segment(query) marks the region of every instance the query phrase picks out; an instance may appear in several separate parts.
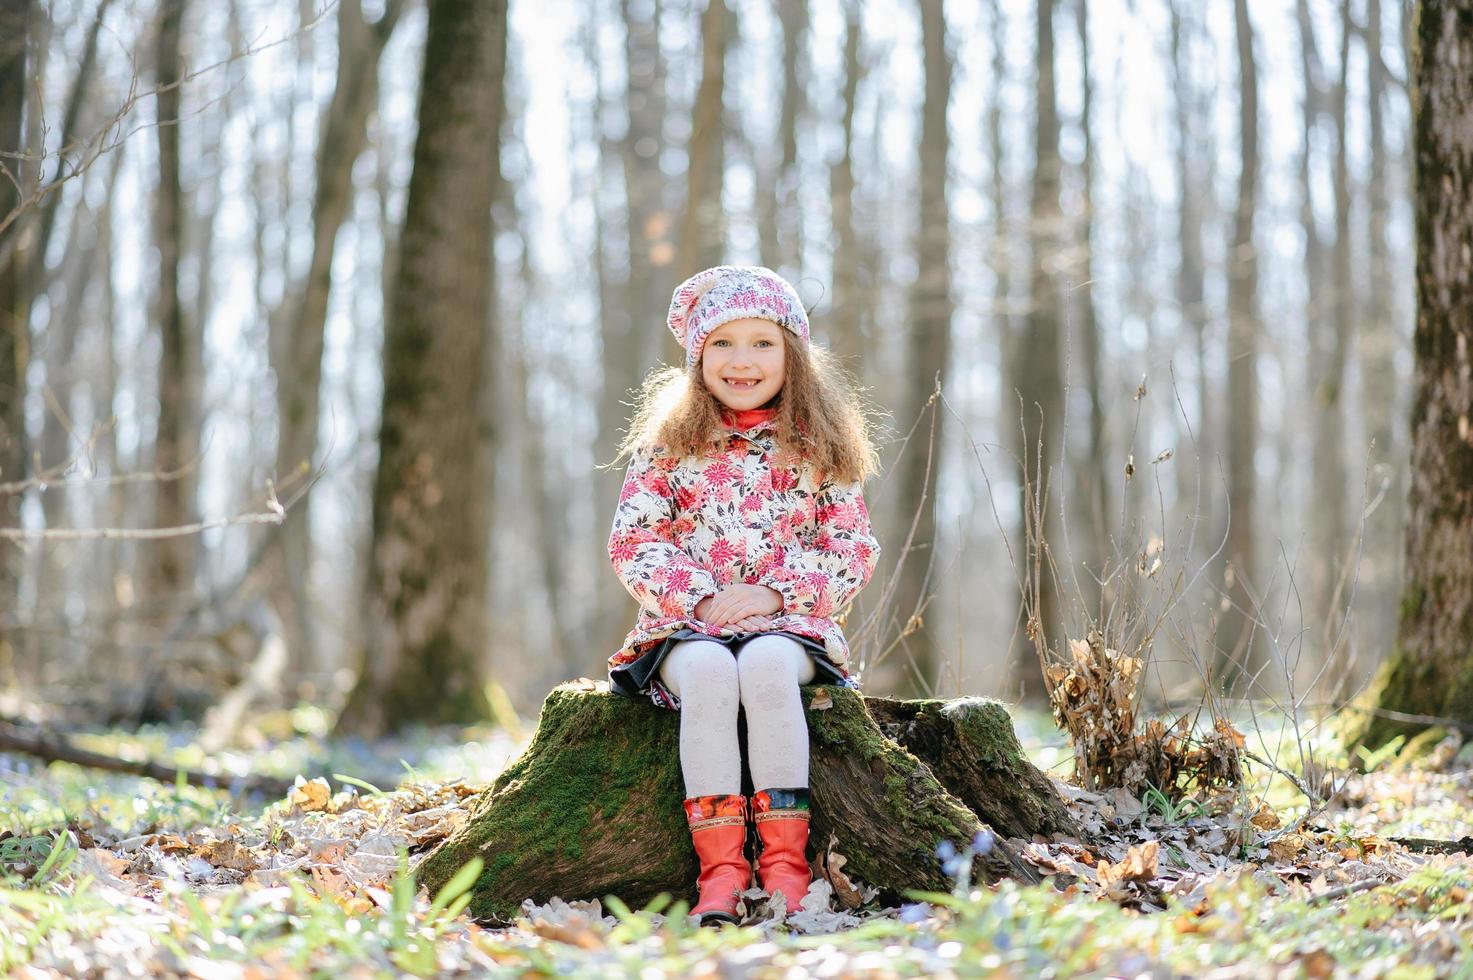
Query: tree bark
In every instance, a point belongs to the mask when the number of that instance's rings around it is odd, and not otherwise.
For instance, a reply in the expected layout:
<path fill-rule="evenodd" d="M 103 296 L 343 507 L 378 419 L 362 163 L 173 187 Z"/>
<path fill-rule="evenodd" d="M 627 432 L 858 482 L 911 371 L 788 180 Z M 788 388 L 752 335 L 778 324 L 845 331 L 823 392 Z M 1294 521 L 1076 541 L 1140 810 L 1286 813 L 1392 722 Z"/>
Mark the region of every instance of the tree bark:
<path fill-rule="evenodd" d="M 1106 395 L 1102 359 L 1100 330 L 1094 302 L 1093 203 L 1094 154 L 1092 135 L 1093 81 L 1090 68 L 1088 0 L 1075 0 L 1076 31 L 1080 48 L 1081 78 L 1081 106 L 1079 124 L 1083 145 L 1081 168 L 1081 213 L 1076 231 L 1081 256 L 1078 282 L 1070 288 L 1077 309 L 1079 345 L 1084 367 L 1084 382 L 1089 403 L 1086 456 L 1080 465 L 1074 491 L 1075 531 L 1072 541 L 1077 553 L 1068 556 L 1072 569 L 1086 568 L 1086 575 L 1073 571 L 1069 576 L 1070 585 L 1077 590 L 1091 618 L 1102 624 L 1105 620 L 1106 600 L 1098 583 L 1109 578 L 1107 566 L 1112 557 L 1110 543 L 1110 501 L 1104 409 Z"/>
<path fill-rule="evenodd" d="M 198 339 L 189 329 L 179 291 L 179 268 L 183 251 L 183 194 L 180 176 L 179 126 L 181 101 L 179 81 L 183 74 L 181 44 L 185 0 L 163 0 L 156 51 L 159 92 L 156 98 L 158 170 L 153 237 L 159 256 L 155 316 L 161 340 L 158 374 L 158 414 L 154 453 L 156 526 L 179 526 L 195 521 L 194 491 L 197 483 L 197 378 L 190 372 Z M 180 536 L 159 541 L 145 557 L 148 583 L 145 595 L 162 601 L 192 588 L 194 537 Z"/>
<path fill-rule="evenodd" d="M 418 868 L 417 878 L 433 892 L 475 854 L 486 861 L 469 908 L 477 918 L 506 921 L 524 900 L 599 898 L 613 893 L 635 908 L 665 891 L 684 898 L 693 889 L 697 868 L 681 806 L 678 716 L 646 703 L 571 684 L 554 690 L 544 705 L 537 733 L 525 753 L 502 773 L 479 801 L 466 825 L 432 852 Z M 860 696 L 846 689 L 818 688 L 830 694 L 830 707 L 813 706 L 813 692 L 805 691 L 812 760 L 813 819 L 810 852 L 821 856 L 831 850 L 845 856 L 844 874 L 878 888 L 891 899 L 908 890 L 946 890 L 950 884 L 936 860 L 935 847 L 944 839 L 961 846 L 988 823 L 1000 835 L 995 850 L 975 869 L 980 880 L 1036 881 L 1004 826 L 1021 836 L 1076 831 L 1054 789 L 1022 756 L 1003 708 L 990 702 L 882 702 L 879 725 Z M 947 759 L 952 768 L 934 769 L 885 735 L 886 727 L 921 748 L 946 753 L 960 743 L 976 755 Z M 990 787 L 975 798 L 981 810 L 968 809 L 967 795 L 980 786 Z M 957 779 L 961 797 L 952 794 L 948 778 Z M 1007 803 L 996 803 L 990 790 L 1002 792 Z"/>
<path fill-rule="evenodd" d="M 1310 526 L 1312 533 L 1311 627 L 1320 635 L 1319 652 L 1327 661 L 1342 654 L 1344 615 L 1335 613 L 1344 600 L 1341 584 L 1348 542 L 1347 491 L 1360 485 L 1349 478 L 1345 448 L 1346 422 L 1342 397 L 1353 330 L 1351 322 L 1356 301 L 1350 238 L 1350 186 L 1346 124 L 1348 95 L 1351 18 L 1349 8 L 1342 8 L 1339 59 L 1339 76 L 1333 90 L 1332 113 L 1337 142 L 1333 164 L 1334 236 L 1328 289 L 1316 290 L 1311 279 L 1311 292 L 1329 296 L 1329 315 L 1321 321 L 1321 338 L 1314 361 L 1317 371 L 1313 389 L 1315 420 L 1312 462 L 1314 487 Z"/>
<path fill-rule="evenodd" d="M 1358 339 L 1365 405 L 1366 425 L 1372 446 L 1373 477 L 1368 488 L 1372 498 L 1385 494 L 1367 518 L 1362 588 L 1376 603 L 1372 614 L 1361 620 L 1363 659 L 1375 663 L 1395 644 L 1394 599 L 1401 576 L 1401 533 L 1405 510 L 1405 433 L 1398 414 L 1401 403 L 1395 356 L 1403 349 L 1402 326 L 1392 299 L 1401 267 L 1394 268 L 1388 235 L 1391 207 L 1385 109 L 1390 87 L 1382 57 L 1382 8 L 1380 0 L 1368 0 L 1366 9 L 1367 113 L 1369 140 L 1367 275 L 1366 319 Z"/>
<path fill-rule="evenodd" d="M 1222 612 L 1217 630 L 1214 679 L 1221 689 L 1231 689 L 1253 676 L 1261 661 L 1253 629 L 1260 605 L 1248 586 L 1255 572 L 1255 479 L 1254 458 L 1258 435 L 1258 390 L 1256 377 L 1258 336 L 1256 252 L 1254 238 L 1258 168 L 1257 72 L 1253 49 L 1254 36 L 1246 0 L 1234 0 L 1239 77 L 1241 154 L 1236 209 L 1228 263 L 1228 476 L 1229 512 L 1222 586 L 1230 605 Z"/>
<path fill-rule="evenodd" d="M 1419 7 L 1412 73 L 1417 316 L 1414 342 L 1416 379 L 1412 419 L 1411 483 L 1406 543 L 1406 578 L 1403 591 L 1398 648 L 1384 668 L 1370 702 L 1372 709 L 1349 734 L 1348 741 L 1376 748 L 1399 734 L 1413 734 L 1427 726 L 1373 713 L 1375 709 L 1448 718 L 1461 723 L 1473 722 L 1473 132 L 1466 123 L 1473 113 L 1473 6 L 1456 0 L 1423 0 Z"/>
<path fill-rule="evenodd" d="M 709 0 L 700 20 L 702 48 L 702 75 L 692 114 L 691 136 L 688 145 L 687 200 L 682 227 L 678 273 L 681 281 L 701 270 L 722 262 L 725 237 L 725 223 L 722 208 L 725 127 L 723 121 L 724 87 L 724 67 L 731 14 L 723 0 Z"/>
<path fill-rule="evenodd" d="M 417 136 L 397 273 L 385 327 L 383 408 L 372 510 L 373 540 L 364 606 L 368 625 L 359 679 L 338 724 L 345 732 L 377 733 L 417 722 L 470 722 L 489 716 L 481 678 L 486 641 L 491 461 L 479 431 L 484 349 L 490 329 L 492 201 L 499 170 L 500 91 L 504 77 L 507 19 L 506 0 L 435 0 L 430 4 Z"/>
<path fill-rule="evenodd" d="M 940 664 L 934 621 L 936 610 L 931 604 L 937 560 L 936 492 L 943 453 L 943 409 L 931 400 L 937 384 L 944 380 L 950 358 L 951 330 L 950 232 L 947 209 L 947 164 L 950 148 L 947 111 L 950 101 L 952 64 L 947 48 L 943 0 L 919 0 L 925 81 L 918 165 L 919 176 L 916 250 L 917 274 L 909 293 L 908 379 L 896 421 L 901 433 L 914 430 L 896 465 L 899 520 L 911 538 L 909 551 L 902 556 L 895 599 L 909 689 L 928 695 L 937 683 Z"/>
<path fill-rule="evenodd" d="M 847 369 L 859 376 L 865 368 L 865 315 L 860 286 L 860 251 L 855 223 L 854 126 L 858 88 L 862 73 L 860 58 L 862 27 L 857 3 L 846 3 L 843 66 L 842 153 L 830 170 L 831 219 L 833 236 L 832 306 L 826 325 L 831 347 Z"/>
<path fill-rule="evenodd" d="M 24 419 L 25 377 L 29 355 L 28 310 L 23 302 L 21 251 L 0 248 L 0 270 L 0 482 L 21 480 L 26 467 L 27 447 Z M 20 160 L 15 156 L 24 149 L 23 120 L 27 88 L 27 40 L 31 9 L 30 0 L 0 6 L 0 220 L 9 215 L 19 203 Z M 0 604 L 18 609 L 17 599 L 23 567 L 23 552 L 14 542 L 0 543 Z M 0 494 L 0 525 L 15 527 L 20 524 L 21 494 Z M 0 636 L 0 672 L 12 666 L 15 652 L 12 635 Z M 0 233 L 0 245 L 20 230 L 19 222 L 13 222 Z"/>
<path fill-rule="evenodd" d="M 807 109 L 808 59 L 805 54 L 809 22 L 808 0 L 776 0 L 774 5 L 781 26 L 783 91 L 779 113 L 778 140 L 781 156 L 775 167 L 766 168 L 758 189 L 758 221 L 761 262 L 768 267 L 789 274 L 802 268 L 802 225 L 798 199 L 797 138 L 799 121 Z"/>
<path fill-rule="evenodd" d="M 1049 503 L 1053 480 L 1063 477 L 1058 471 L 1060 438 L 1064 407 L 1062 367 L 1061 303 L 1055 278 L 1050 269 L 1061 247 L 1059 125 L 1056 105 L 1053 24 L 1054 0 L 1036 0 L 1035 17 L 1038 71 L 1035 89 L 1035 155 L 1030 210 L 1030 305 L 1023 336 L 1014 339 L 1011 378 L 1020 403 L 1012 407 L 1022 417 L 1008 420 L 1017 458 L 1023 465 L 1025 485 L 1020 495 L 1023 518 L 1023 554 L 1030 578 L 1021 613 L 1030 639 L 1018 645 L 1012 686 L 1025 700 L 1042 701 L 1045 695 L 1039 648 L 1062 641 L 1059 584 L 1049 548 L 1063 546 L 1055 537 L 1057 507 Z"/>
<path fill-rule="evenodd" d="M 353 205 L 352 170 L 366 142 L 366 123 L 378 100 L 378 62 L 404 7 L 403 0 L 390 0 L 377 22 L 366 24 L 358 0 L 343 0 L 338 11 L 338 64 L 333 96 L 325 112 L 318 145 L 315 193 L 312 212 L 313 246 L 307 274 L 298 291 L 291 316 L 272 323 L 271 361 L 276 380 L 278 431 L 275 470 L 278 482 L 305 475 L 302 471 L 312 466 L 316 452 L 325 328 L 332 283 L 331 273 L 338 234 Z M 289 657 L 289 677 L 295 681 L 326 672 L 317 661 L 307 604 L 310 559 L 310 495 L 300 500 L 272 540 L 262 562 L 272 605 L 281 623 Z"/>

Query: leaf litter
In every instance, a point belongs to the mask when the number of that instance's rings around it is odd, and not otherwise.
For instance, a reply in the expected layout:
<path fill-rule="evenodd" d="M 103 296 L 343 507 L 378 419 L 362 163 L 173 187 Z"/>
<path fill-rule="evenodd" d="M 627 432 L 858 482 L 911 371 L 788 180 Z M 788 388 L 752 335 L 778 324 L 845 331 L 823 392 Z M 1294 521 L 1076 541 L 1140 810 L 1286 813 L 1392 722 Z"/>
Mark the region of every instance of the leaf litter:
<path fill-rule="evenodd" d="M 125 831 L 86 821 L 44 834 L 19 835 L 0 829 L 0 868 L 13 885 L 0 891 L 0 935 L 26 936 L 26 948 L 0 951 L 0 961 L 38 975 L 112 975 L 291 976 L 345 968 L 367 975 L 582 973 L 605 975 L 957 975 L 962 952 L 1011 976 L 1072 963 L 1087 971 L 1172 972 L 1161 935 L 1202 942 L 1241 962 L 1275 967 L 1226 975 L 1330 975 L 1344 971 L 1347 953 L 1316 939 L 1318 916 L 1345 913 L 1365 922 L 1353 953 L 1371 964 L 1425 964 L 1437 976 L 1473 947 L 1466 911 L 1473 877 L 1467 856 L 1420 853 L 1390 839 L 1391 832 L 1460 836 L 1473 833 L 1473 771 L 1403 769 L 1352 778 L 1322 827 L 1282 814 L 1245 791 L 1223 789 L 1169 810 L 1124 786 L 1097 791 L 1055 781 L 1083 835 L 1013 842 L 1046 883 L 1030 889 L 1012 885 L 896 903 L 845 873 L 846 858 L 828 840 L 815 860 L 815 882 L 796 910 L 755 890 L 747 895 L 743 928 L 716 936 L 694 928 L 669 906 L 634 912 L 593 901 L 526 902 L 512 927 L 494 930 L 436 912 L 426 892 L 396 898 L 404 871 L 467 820 L 483 784 L 462 780 L 413 782 L 389 792 L 334 791 L 323 779 L 300 779 L 285 798 L 252 818 L 227 813 L 213 824 L 134 827 Z M 1107 910 L 1108 928 L 1082 925 L 1089 907 Z M 1276 930 L 1294 939 L 1271 950 L 1254 938 Z M 49 857 L 64 850 L 70 857 L 43 872 Z"/>

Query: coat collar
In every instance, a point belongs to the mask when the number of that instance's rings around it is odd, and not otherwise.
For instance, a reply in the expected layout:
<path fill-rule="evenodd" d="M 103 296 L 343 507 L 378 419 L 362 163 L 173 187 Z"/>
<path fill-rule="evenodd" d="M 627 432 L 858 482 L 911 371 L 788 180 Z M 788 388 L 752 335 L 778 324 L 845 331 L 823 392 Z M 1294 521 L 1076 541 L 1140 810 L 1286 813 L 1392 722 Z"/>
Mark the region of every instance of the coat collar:
<path fill-rule="evenodd" d="M 777 413 L 777 408 L 759 408 L 741 411 L 722 410 L 722 421 L 728 428 L 737 432 L 746 433 L 759 428 L 770 427 Z"/>

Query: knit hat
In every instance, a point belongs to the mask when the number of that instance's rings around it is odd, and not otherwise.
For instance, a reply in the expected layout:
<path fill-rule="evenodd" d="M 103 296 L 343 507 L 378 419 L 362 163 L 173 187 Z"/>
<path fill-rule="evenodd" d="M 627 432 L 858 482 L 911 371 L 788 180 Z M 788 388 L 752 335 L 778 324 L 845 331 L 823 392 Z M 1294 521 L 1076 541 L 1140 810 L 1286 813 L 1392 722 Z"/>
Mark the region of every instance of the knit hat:
<path fill-rule="evenodd" d="M 809 341 L 809 322 L 802 302 L 793 286 L 776 273 L 762 266 L 717 266 L 698 273 L 681 284 L 674 292 L 667 319 L 668 325 L 686 351 L 686 366 L 689 370 L 699 361 L 707 336 L 718 327 L 733 320 L 745 318 L 767 319 L 788 330 L 805 346 Z"/>

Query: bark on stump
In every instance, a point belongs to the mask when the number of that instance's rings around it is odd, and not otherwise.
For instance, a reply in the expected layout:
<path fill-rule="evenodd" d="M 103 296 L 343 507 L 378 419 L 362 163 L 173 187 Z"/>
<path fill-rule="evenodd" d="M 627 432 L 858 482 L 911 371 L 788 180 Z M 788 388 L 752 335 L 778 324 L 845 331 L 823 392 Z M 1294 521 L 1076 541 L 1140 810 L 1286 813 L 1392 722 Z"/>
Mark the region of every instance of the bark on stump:
<path fill-rule="evenodd" d="M 465 826 L 428 855 L 416 875 L 433 892 L 477 854 L 486 862 L 468 909 L 478 918 L 505 921 L 515 915 L 523 899 L 591 899 L 613 894 L 637 908 L 664 891 L 684 899 L 693 896 L 697 865 L 683 817 L 677 714 L 586 686 L 568 685 L 555 689 L 545 701 L 535 739 L 482 796 Z M 959 711 L 946 702 L 874 702 L 894 733 L 935 758 L 946 778 L 955 780 L 962 798 L 950 793 L 930 767 L 884 733 L 857 693 L 827 686 L 803 691 L 812 749 L 812 852 L 844 855 L 843 873 L 893 896 L 907 890 L 946 890 L 950 885 L 934 854 L 942 839 L 961 845 L 989 824 L 998 832 L 997 847 L 974 867 L 974 877 L 990 882 L 1005 878 L 1033 883 L 1038 875 L 1018 859 L 1018 844 L 1005 837 L 1075 830 L 1049 782 L 1023 758 L 1001 705 L 969 699 Z M 949 758 L 956 746 L 974 755 L 975 765 Z M 817 691 L 829 696 L 831 707 L 810 707 Z"/>

